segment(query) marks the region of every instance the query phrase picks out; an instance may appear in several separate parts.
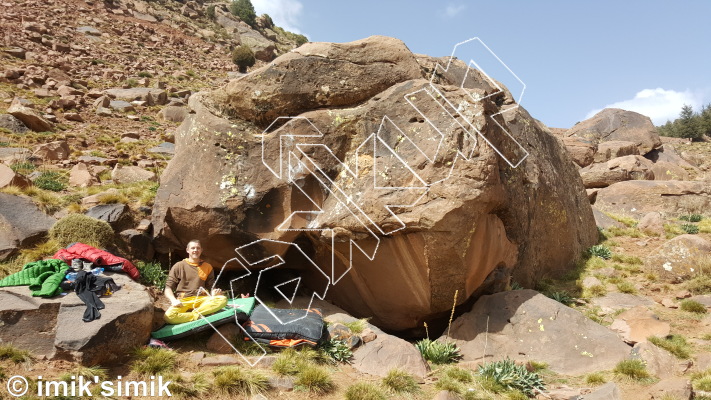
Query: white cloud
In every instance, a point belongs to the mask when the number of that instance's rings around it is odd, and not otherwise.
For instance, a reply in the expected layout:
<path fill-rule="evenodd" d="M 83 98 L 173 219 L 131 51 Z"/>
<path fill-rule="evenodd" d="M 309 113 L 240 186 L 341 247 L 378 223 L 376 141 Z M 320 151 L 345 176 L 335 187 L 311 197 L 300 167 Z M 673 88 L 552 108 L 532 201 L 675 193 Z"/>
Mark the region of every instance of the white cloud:
<path fill-rule="evenodd" d="M 299 0 L 251 0 L 257 14 L 257 15 L 268 14 L 272 19 L 276 25 L 281 27 L 288 31 L 301 34 L 304 34 L 298 27 L 303 5 Z"/>
<path fill-rule="evenodd" d="M 699 111 L 703 103 L 703 95 L 688 90 L 681 92 L 659 88 L 654 89 L 645 89 L 637 93 L 634 98 L 613 103 L 605 106 L 604 108 L 618 108 L 636 112 L 650 117 L 652 121 L 655 125 L 665 124 L 667 120 L 673 120 L 677 118 L 683 105 L 686 104 L 691 105 L 695 111 Z M 588 112 L 586 119 L 592 117 L 602 109 L 599 109 Z"/>
<path fill-rule="evenodd" d="M 448 4 L 443 13 L 446 17 L 451 18 L 455 17 L 466 8 L 466 5 L 462 4 L 455 5 L 453 4 Z"/>

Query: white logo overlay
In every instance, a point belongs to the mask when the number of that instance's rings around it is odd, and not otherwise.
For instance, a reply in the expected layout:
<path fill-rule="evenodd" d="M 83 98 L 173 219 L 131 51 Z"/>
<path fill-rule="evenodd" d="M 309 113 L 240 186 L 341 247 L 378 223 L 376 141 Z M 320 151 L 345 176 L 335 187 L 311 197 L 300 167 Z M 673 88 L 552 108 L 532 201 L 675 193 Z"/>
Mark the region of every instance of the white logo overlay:
<path fill-rule="evenodd" d="M 173 396 L 168 387 L 172 381 L 164 380 L 162 376 L 149 376 L 146 381 L 124 380 L 120 375 L 114 381 L 100 380 L 98 376 L 91 377 L 73 376 L 65 380 L 47 380 L 39 375 L 35 381 L 36 393 L 29 393 L 38 397 L 79 397 L 86 396 L 91 397 L 95 395 L 109 397 L 156 397 Z M 28 393 L 31 386 L 27 378 L 20 375 L 9 377 L 6 383 L 7 393 L 14 397 L 21 397 Z"/>
<path fill-rule="evenodd" d="M 330 197 L 357 222 L 374 245 L 363 246 L 353 239 L 349 239 L 349 264 L 345 271 L 337 272 L 335 254 L 332 249 L 329 265 L 319 265 L 304 252 L 298 244 L 268 239 L 259 239 L 237 248 L 237 255 L 224 264 L 215 280 L 217 285 L 225 270 L 245 270 L 242 275 L 230 281 L 231 298 L 235 296 L 234 286 L 237 281 L 251 275 L 255 266 L 270 264 L 256 274 L 257 282 L 253 292 L 257 302 L 282 324 L 289 324 L 306 317 L 315 297 L 323 301 L 330 286 L 336 285 L 351 269 L 355 252 L 359 252 L 372 261 L 377 253 L 381 237 L 393 234 L 405 228 L 405 223 L 393 212 L 392 208 L 413 208 L 425 196 L 433 185 L 445 182 L 450 176 L 458 159 L 469 161 L 480 138 L 487 143 L 510 167 L 517 168 L 530 155 L 494 117 L 515 111 L 519 106 L 526 86 L 481 39 L 475 37 L 456 44 L 445 65 L 436 64 L 428 86 L 403 96 L 411 107 L 436 133 L 435 138 L 409 136 L 386 115 L 382 118 L 377 132 L 370 134 L 357 149 L 350 165 L 340 160 L 329 147 L 322 143 L 324 135 L 312 121 L 304 117 L 279 117 L 262 132 L 262 163 L 276 178 L 286 181 L 311 203 L 313 209 L 293 212 L 275 229 L 281 231 L 320 232 L 333 250 L 336 235 L 333 229 L 320 227 L 316 220 L 324 211 L 317 200 L 310 197 L 297 181 L 309 176 L 313 177 Z M 477 92 L 467 89 L 470 69 L 466 69 L 459 86 L 475 104 L 504 92 L 501 85 L 489 76 L 483 65 L 493 66 L 495 70 L 509 74 L 509 81 L 520 85 L 520 93 L 513 104 L 488 117 L 504 133 L 500 140 L 507 143 L 508 152 L 496 147 L 480 130 L 471 117 L 451 101 L 434 83 L 437 77 L 447 74 L 456 58 L 468 60 L 466 66 L 475 68 L 495 91 L 483 97 Z M 263 274 L 287 264 L 280 255 L 257 257 L 260 252 L 252 249 L 285 248 L 291 246 L 306 264 L 312 266 L 320 286 L 313 290 L 307 308 L 285 321 L 274 313 L 258 295 Z M 337 183 L 312 156 L 314 152 L 338 166 L 342 174 L 354 179 L 367 178 L 367 190 L 386 190 L 388 203 L 382 205 L 396 222 L 395 226 L 377 223 L 358 203 L 356 194 Z M 417 169 L 384 140 L 393 134 L 409 144 L 416 154 L 430 164 L 439 163 L 451 149 L 446 147 L 451 130 L 446 128 L 454 124 L 465 133 L 466 151 L 456 149 L 456 159 L 445 164 L 450 168 L 444 176 L 429 177 L 418 174 Z M 417 185 L 397 186 L 380 178 L 387 167 L 378 162 L 380 157 L 388 157 L 409 173 Z M 302 282 L 300 276 L 278 284 L 272 287 L 291 305 Z M 259 347 L 262 356 L 247 358 L 208 321 L 205 316 L 200 316 L 252 367 L 266 354 L 266 350 L 237 322 L 244 335 Z M 371 155 L 370 165 L 361 165 L 359 155 Z M 295 220 L 310 221 L 306 227 L 295 228 Z M 436 151 L 423 149 L 431 147 L 432 140 L 437 141 Z M 450 117 L 446 124 L 439 122 L 442 115 Z M 437 119 L 425 111 L 436 109 Z M 265 155 L 277 153 L 279 159 L 270 159 Z M 476 53 L 478 57 L 465 57 Z"/>

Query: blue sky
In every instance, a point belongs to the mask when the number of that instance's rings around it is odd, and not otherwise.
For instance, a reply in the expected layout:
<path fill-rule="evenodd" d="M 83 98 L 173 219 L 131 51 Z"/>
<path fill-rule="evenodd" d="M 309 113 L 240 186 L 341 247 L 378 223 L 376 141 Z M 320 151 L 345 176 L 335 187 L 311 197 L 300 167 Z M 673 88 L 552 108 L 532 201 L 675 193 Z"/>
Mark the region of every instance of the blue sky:
<path fill-rule="evenodd" d="M 691 104 L 695 110 L 711 101 L 711 2 L 706 0 L 690 1 L 491 1 L 402 1 L 252 0 L 258 14 L 268 13 L 279 26 L 307 35 L 311 41 L 346 42 L 374 35 L 384 35 L 399 38 L 414 52 L 437 56 L 450 56 L 455 44 L 477 36 L 526 86 L 520 105 L 548 126 L 566 128 L 593 115 L 595 111 L 611 106 L 637 111 L 650 116 L 657 125 L 677 116 L 683 103 Z M 477 62 L 494 78 L 506 84 L 516 97 L 523 86 L 482 47 L 471 45 L 454 55 Z"/>

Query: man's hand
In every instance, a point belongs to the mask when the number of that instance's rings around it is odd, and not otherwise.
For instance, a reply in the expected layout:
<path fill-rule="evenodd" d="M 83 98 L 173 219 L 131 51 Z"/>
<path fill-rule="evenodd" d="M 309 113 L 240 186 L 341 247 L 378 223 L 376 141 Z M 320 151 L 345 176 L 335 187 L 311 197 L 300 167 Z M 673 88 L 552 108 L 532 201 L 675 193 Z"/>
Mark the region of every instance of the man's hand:
<path fill-rule="evenodd" d="M 214 288 L 211 292 L 211 295 L 214 296 L 220 295 L 222 292 L 222 290 L 218 288 Z"/>
<path fill-rule="evenodd" d="M 171 301 L 171 306 L 175 307 L 179 307 L 182 306 L 182 302 L 178 299 L 174 298 Z"/>

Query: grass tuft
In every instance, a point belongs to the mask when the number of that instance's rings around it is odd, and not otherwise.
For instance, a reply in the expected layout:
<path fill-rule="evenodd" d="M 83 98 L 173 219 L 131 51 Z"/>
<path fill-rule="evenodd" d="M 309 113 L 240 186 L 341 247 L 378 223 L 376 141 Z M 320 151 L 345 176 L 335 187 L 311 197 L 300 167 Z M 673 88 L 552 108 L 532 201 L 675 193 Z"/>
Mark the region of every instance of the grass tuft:
<path fill-rule="evenodd" d="M 613 370 L 616 374 L 620 375 L 625 376 L 634 380 L 639 381 L 649 380 L 651 376 L 647 370 L 645 365 L 643 361 L 639 360 L 624 360 L 619 362 Z"/>
<path fill-rule="evenodd" d="M 157 375 L 166 372 L 170 372 L 175 368 L 177 361 L 177 353 L 171 350 L 156 348 L 146 347 L 135 350 L 134 355 L 134 360 L 131 365 L 131 371 L 143 375 Z"/>
<path fill-rule="evenodd" d="M 708 312 L 706 306 L 705 306 L 697 301 L 689 299 L 684 299 L 686 300 L 681 301 L 680 306 L 681 310 L 694 313 L 700 314 L 704 314 Z"/>
<path fill-rule="evenodd" d="M 346 400 L 385 400 L 388 398 L 383 391 L 378 387 L 370 383 L 364 382 L 360 382 L 355 384 L 348 387 L 344 395 Z"/>
<path fill-rule="evenodd" d="M 54 226 L 50 229 L 49 234 L 50 238 L 57 242 L 59 246 L 64 247 L 75 242 L 81 242 L 99 248 L 105 248 L 113 242 L 114 236 L 114 231 L 108 223 L 82 214 L 70 214 L 57 221 Z"/>
<path fill-rule="evenodd" d="M 599 372 L 595 372 L 586 376 L 586 383 L 588 384 L 595 385 L 599 385 L 603 384 L 607 382 L 605 378 L 604 374 L 603 374 Z"/>
<path fill-rule="evenodd" d="M 328 393 L 334 390 L 336 386 L 328 370 L 323 367 L 312 365 L 308 365 L 299 372 L 294 383 L 295 387 L 309 391 L 316 394 L 323 394 Z"/>
<path fill-rule="evenodd" d="M 680 335 L 672 334 L 664 337 L 650 336 L 648 339 L 649 342 L 668 351 L 680 359 L 689 359 L 691 356 L 691 348 L 684 337 Z"/>
<path fill-rule="evenodd" d="M 360 335 L 368 325 L 368 318 L 365 318 L 354 321 L 348 322 L 344 322 L 343 325 L 345 325 L 352 333 L 356 335 Z"/>
<path fill-rule="evenodd" d="M 6 344 L 4 345 L 0 345 L 0 360 L 9 360 L 16 364 L 26 362 L 31 360 L 31 355 L 29 351 L 24 350 L 16 348 L 10 344 Z"/>
<path fill-rule="evenodd" d="M 399 369 L 394 369 L 389 371 L 387 375 L 382 380 L 383 386 L 387 388 L 387 390 L 393 393 L 414 393 L 420 390 L 419 386 L 413 376 Z"/>
<path fill-rule="evenodd" d="M 214 384 L 217 389 L 223 393 L 230 395 L 250 396 L 262 393 L 268 390 L 270 386 L 268 378 L 259 371 L 251 369 L 246 369 L 235 366 L 227 366 L 218 368 L 213 371 L 214 377 Z"/>

